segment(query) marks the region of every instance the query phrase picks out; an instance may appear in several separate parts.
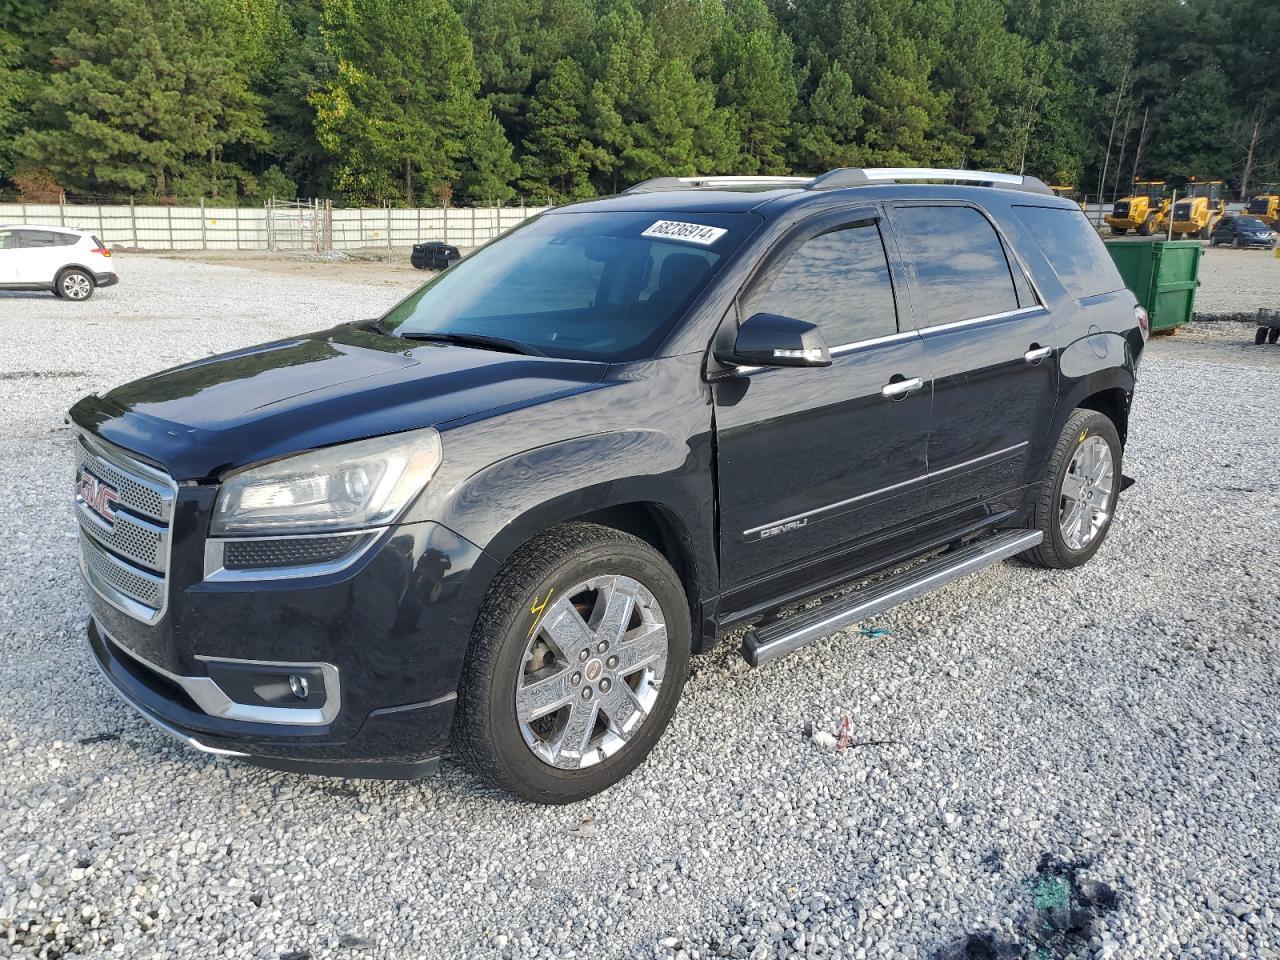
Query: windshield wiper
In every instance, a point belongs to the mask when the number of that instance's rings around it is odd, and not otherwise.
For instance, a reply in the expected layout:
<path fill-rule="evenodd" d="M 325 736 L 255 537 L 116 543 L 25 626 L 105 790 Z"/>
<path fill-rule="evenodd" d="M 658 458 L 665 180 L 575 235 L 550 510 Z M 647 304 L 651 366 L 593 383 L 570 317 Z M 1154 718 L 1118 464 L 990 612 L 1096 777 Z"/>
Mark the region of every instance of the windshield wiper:
<path fill-rule="evenodd" d="M 436 332 L 403 332 L 396 335 L 405 339 L 428 342 L 439 342 L 457 345 L 533 356 L 546 357 L 545 353 L 532 346 L 518 341 L 500 337 L 479 334 Z"/>

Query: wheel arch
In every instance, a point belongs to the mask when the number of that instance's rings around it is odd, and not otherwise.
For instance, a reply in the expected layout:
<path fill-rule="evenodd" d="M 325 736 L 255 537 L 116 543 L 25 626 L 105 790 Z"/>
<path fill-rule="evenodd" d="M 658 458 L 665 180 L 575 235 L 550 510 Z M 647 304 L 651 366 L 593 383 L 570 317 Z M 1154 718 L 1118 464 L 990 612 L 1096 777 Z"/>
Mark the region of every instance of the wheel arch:
<path fill-rule="evenodd" d="M 1122 449 L 1127 443 L 1128 426 L 1132 397 L 1132 393 L 1119 386 L 1114 386 L 1101 389 L 1082 398 L 1073 405 L 1073 409 L 1088 409 L 1106 416 L 1115 426 L 1120 438 Z"/>
<path fill-rule="evenodd" d="M 694 537 L 678 511 L 669 504 L 651 499 L 603 498 L 594 505 L 585 506 L 578 495 L 538 505 L 507 524 L 483 549 L 496 561 L 503 563 L 522 546 L 554 527 L 573 522 L 593 523 L 635 536 L 655 549 L 671 564 L 685 589 L 692 629 L 694 653 L 704 649 L 704 602 L 714 591 L 715 565 L 697 548 Z"/>

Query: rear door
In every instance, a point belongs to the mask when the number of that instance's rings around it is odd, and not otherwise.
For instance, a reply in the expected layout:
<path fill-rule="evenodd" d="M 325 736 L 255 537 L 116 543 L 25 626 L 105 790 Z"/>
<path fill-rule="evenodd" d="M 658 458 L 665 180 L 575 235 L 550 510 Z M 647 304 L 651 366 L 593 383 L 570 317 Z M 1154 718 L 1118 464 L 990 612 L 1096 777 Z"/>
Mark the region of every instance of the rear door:
<path fill-rule="evenodd" d="M 1057 395 L 1058 368 L 1053 324 L 1020 263 L 1014 258 L 986 213 L 972 204 L 958 203 L 897 203 L 891 211 L 904 258 L 911 264 L 920 333 L 934 374 L 933 414 L 928 453 L 927 512 L 932 521 L 961 528 L 1018 505 L 1023 486 L 1040 478 L 1034 475 L 1042 461 Z"/>
<path fill-rule="evenodd" d="M 745 606 L 768 594 L 773 577 L 837 554 L 850 555 L 893 530 L 911 526 L 921 512 L 929 421 L 930 373 L 920 335 L 898 326 L 894 283 L 876 208 L 830 214 L 801 225 L 772 251 L 737 303 L 740 318 L 766 311 L 817 323 L 833 355 L 830 368 L 751 368 L 714 382 L 723 583 L 731 589 L 747 585 L 736 599 Z M 913 380 L 915 388 L 883 396 L 885 385 Z"/>

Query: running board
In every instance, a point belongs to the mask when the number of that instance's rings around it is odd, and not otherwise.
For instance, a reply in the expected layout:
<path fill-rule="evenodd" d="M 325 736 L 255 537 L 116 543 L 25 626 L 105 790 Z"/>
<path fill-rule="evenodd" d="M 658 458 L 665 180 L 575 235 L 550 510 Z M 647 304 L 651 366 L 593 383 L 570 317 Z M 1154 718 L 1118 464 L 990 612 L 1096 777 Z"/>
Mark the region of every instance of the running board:
<path fill-rule="evenodd" d="M 1044 537 L 1040 531 L 1014 530 L 994 535 L 964 547 L 940 555 L 906 571 L 873 583 L 850 594 L 748 631 L 744 639 L 742 652 L 748 663 L 754 667 L 890 608 L 938 588 L 962 577 L 1037 546 Z"/>

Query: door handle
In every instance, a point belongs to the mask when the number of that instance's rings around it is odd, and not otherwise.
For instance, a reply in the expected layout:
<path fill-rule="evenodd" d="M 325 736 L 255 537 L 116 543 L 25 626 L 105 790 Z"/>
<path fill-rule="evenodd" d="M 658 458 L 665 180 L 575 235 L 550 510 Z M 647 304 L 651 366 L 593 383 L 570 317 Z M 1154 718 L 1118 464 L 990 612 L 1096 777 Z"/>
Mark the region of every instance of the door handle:
<path fill-rule="evenodd" d="M 1035 365 L 1053 355 L 1053 347 L 1040 347 L 1034 344 L 1024 355 L 1024 359 L 1027 363 Z"/>
<path fill-rule="evenodd" d="M 904 398 L 908 395 L 922 389 L 925 381 L 919 377 L 914 378 L 897 380 L 889 383 L 882 387 L 881 392 L 882 397 L 896 401 Z"/>

